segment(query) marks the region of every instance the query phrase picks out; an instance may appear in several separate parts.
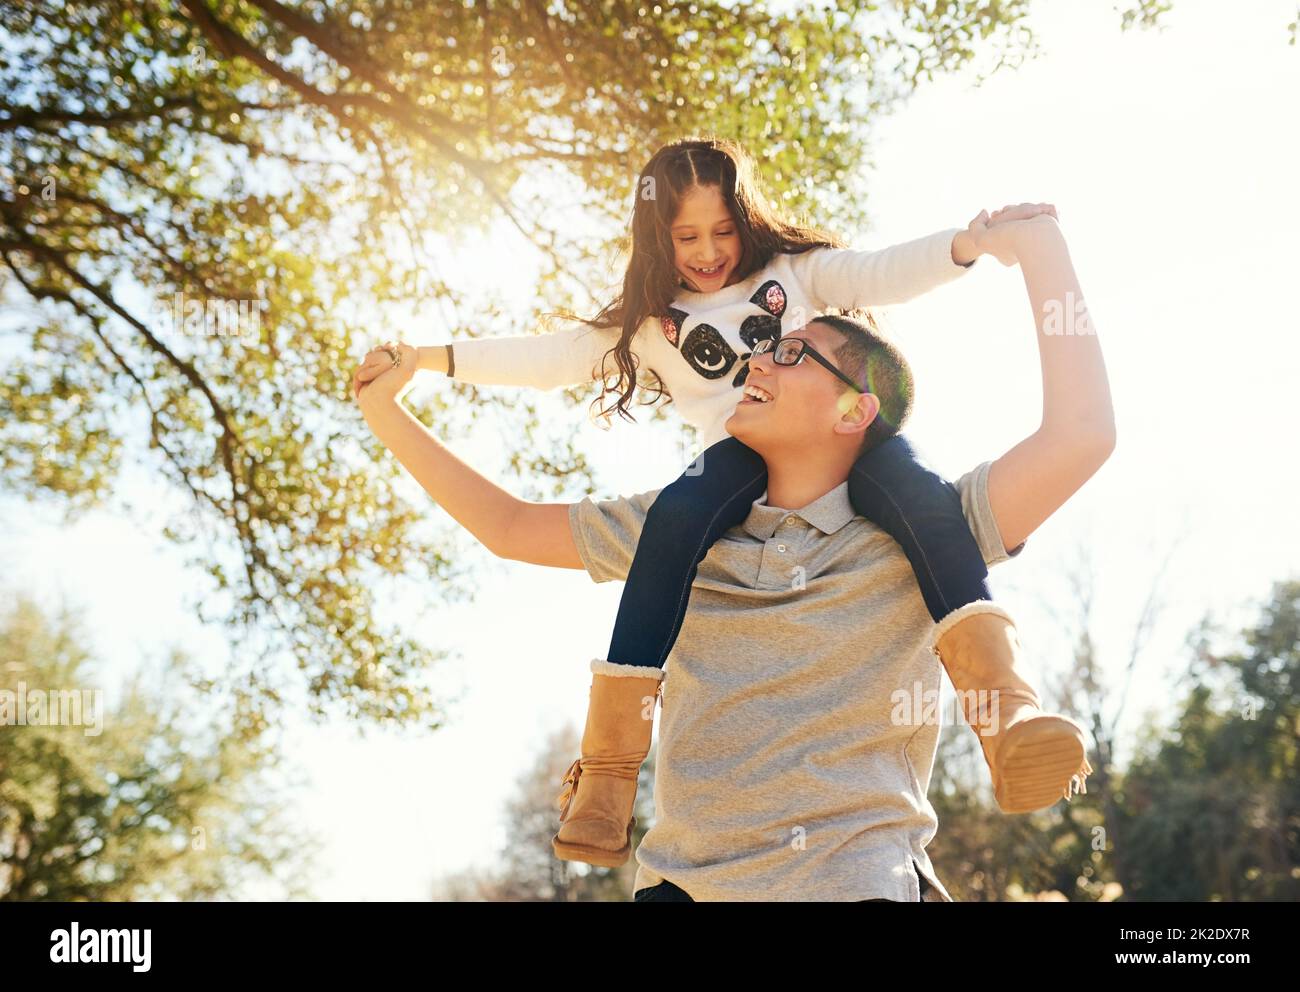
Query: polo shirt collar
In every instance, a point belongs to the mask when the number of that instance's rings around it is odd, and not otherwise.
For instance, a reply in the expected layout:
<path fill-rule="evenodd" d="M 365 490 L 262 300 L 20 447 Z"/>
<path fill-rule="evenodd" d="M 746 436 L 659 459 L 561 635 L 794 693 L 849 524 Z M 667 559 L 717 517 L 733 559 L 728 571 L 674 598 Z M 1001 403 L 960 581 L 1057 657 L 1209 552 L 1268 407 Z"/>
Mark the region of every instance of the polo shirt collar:
<path fill-rule="evenodd" d="M 836 533 L 857 514 L 849 499 L 848 479 L 804 507 L 796 510 L 789 510 L 767 505 L 767 491 L 754 501 L 749 514 L 742 525 L 746 532 L 757 539 L 765 541 L 771 538 L 782 521 L 788 516 L 796 516 L 828 535 Z"/>

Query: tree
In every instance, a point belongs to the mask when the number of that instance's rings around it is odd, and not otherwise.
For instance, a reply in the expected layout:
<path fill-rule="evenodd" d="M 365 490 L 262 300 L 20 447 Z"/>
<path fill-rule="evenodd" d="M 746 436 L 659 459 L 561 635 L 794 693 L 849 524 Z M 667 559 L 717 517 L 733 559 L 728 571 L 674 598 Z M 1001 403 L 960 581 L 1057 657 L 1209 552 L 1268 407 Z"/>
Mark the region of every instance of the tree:
<path fill-rule="evenodd" d="M 941 822 L 930 853 L 946 886 L 958 900 L 996 900 L 1051 895 L 1072 900 L 1192 901 L 1295 900 L 1300 893 L 1300 692 L 1300 581 L 1278 582 L 1257 623 L 1230 639 L 1207 619 L 1190 635 L 1191 661 L 1181 682 L 1184 695 L 1170 725 L 1149 724 L 1138 736 L 1134 757 L 1125 768 L 1118 764 L 1120 719 L 1163 607 L 1163 578 L 1173 558 L 1172 549 L 1154 576 L 1131 636 L 1120 679 L 1106 678 L 1094 631 L 1095 575 L 1085 558 L 1067 574 L 1073 618 L 1055 611 L 1061 629 L 1069 631 L 1075 651 L 1063 677 L 1044 687 L 1058 710 L 1079 719 L 1090 730 L 1092 771 L 1087 793 L 1028 816 L 1004 816 L 991 804 L 985 767 L 972 733 L 948 730 L 942 739 L 930 795 Z"/>
<path fill-rule="evenodd" d="M 1145 30 L 1154 28 L 1163 30 L 1165 17 L 1174 7 L 1173 0 L 1131 0 L 1130 5 L 1121 12 L 1121 26 L 1123 30 L 1137 28 Z M 1295 18 L 1285 25 L 1289 45 L 1294 47 L 1300 34 L 1300 6 L 1297 6 Z"/>
<path fill-rule="evenodd" d="M 126 685 L 120 702 L 108 709 L 95 700 L 94 673 L 76 616 L 66 611 L 51 620 L 26 596 L 20 596 L 0 619 L 0 900 L 105 901 L 113 900 L 247 898 L 260 887 L 282 896 L 303 894 L 312 843 L 284 824 L 277 754 L 271 740 L 233 729 L 241 717 L 237 708 L 184 686 L 190 675 L 184 656 L 171 654 L 156 685 L 137 675 Z"/>
<path fill-rule="evenodd" d="M 1011 64 L 1032 44 L 1022 0 L 902 3 L 888 9 L 853 0 L 777 13 L 758 3 L 413 3 L 408 0 L 86 0 L 0 0 L 0 292 L 20 317 L 14 342 L 26 357 L 0 377 L 0 460 L 8 486 L 33 498 L 60 496 L 72 513 L 111 497 L 124 460 L 141 460 L 188 504 L 165 527 L 210 579 L 200 615 L 226 621 L 244 640 L 232 681 L 251 688 L 268 714 L 288 691 L 305 688 L 314 713 L 338 705 L 351 719 L 438 722 L 441 715 L 421 676 L 440 655 L 381 621 L 375 606 L 404 578 L 448 600 L 469 594 L 448 537 L 417 527 L 425 507 L 393 492 L 400 469 L 371 443 L 346 395 L 359 325 L 378 337 L 390 304 L 414 301 L 438 308 L 447 338 L 518 330 L 496 301 L 475 300 L 439 272 L 428 237 L 469 233 L 504 218 L 545 260 L 537 300 L 583 299 L 593 264 L 617 246 L 637 167 L 664 138 L 706 130 L 734 136 L 757 150 L 769 188 L 794 212 L 856 225 L 866 213 L 858 182 L 870 120 L 894 107 L 923 80 L 973 62 L 978 50 Z M 595 488 L 568 437 L 556 452 L 511 462 L 564 486 Z M 425 409 L 455 438 L 475 418 L 438 400 Z M 535 407 L 522 403 L 525 443 L 537 443 Z"/>
<path fill-rule="evenodd" d="M 1300 580 L 1277 582 L 1256 623 L 1223 648 L 1212 646 L 1221 635 L 1208 620 L 1193 634 L 1194 662 L 1188 672 L 1186 694 L 1176 724 L 1162 740 L 1149 739 L 1125 777 L 1124 834 L 1133 853 L 1128 891 L 1137 899 L 1181 901 L 1295 900 L 1300 897 Z"/>

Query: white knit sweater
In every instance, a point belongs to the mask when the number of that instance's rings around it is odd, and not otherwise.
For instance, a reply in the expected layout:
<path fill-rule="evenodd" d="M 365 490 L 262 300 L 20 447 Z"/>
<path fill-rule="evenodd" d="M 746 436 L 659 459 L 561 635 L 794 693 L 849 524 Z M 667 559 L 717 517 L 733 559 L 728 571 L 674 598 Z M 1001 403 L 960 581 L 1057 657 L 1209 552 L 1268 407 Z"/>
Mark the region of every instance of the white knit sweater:
<path fill-rule="evenodd" d="M 777 254 L 766 267 L 742 281 L 708 293 L 681 291 L 667 316 L 645 320 L 630 343 L 640 367 L 658 373 L 681 416 L 700 431 L 702 450 L 727 437 L 724 425 L 742 396 L 741 380 L 750 354 L 759 339 L 777 340 L 829 309 L 902 303 L 963 275 L 969 268 L 951 260 L 951 241 L 960 229 L 954 228 L 876 251 L 820 248 L 797 254 Z M 453 343 L 454 378 L 475 384 L 528 386 L 548 390 L 598 379 L 602 356 L 617 344 L 619 328 L 599 329 L 579 322 L 556 333 L 461 340 Z M 616 369 L 611 356 L 607 368 Z"/>

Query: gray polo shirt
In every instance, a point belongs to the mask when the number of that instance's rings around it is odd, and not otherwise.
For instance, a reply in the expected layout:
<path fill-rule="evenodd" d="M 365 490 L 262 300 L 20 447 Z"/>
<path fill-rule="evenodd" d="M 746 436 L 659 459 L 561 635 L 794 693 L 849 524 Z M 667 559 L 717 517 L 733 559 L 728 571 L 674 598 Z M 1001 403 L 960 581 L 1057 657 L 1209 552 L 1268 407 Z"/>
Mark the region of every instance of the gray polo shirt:
<path fill-rule="evenodd" d="M 902 549 L 884 531 L 854 512 L 845 481 L 800 510 L 783 510 L 756 499 L 746 520 L 723 535 L 701 562 L 678 639 L 666 662 L 654 789 L 655 821 L 637 848 L 636 890 L 669 880 L 698 901 L 852 901 L 875 898 L 919 901 L 919 870 L 933 887 L 927 899 L 953 901 L 935 873 L 925 848 L 937 831 L 937 816 L 926 795 L 938 742 L 941 663 L 928 644 L 934 625 Z M 655 491 L 600 502 L 589 497 L 570 507 L 569 519 L 580 556 L 593 581 L 625 580 Z M 956 482 L 965 515 L 989 565 L 1008 559 L 988 501 L 986 461 Z"/>

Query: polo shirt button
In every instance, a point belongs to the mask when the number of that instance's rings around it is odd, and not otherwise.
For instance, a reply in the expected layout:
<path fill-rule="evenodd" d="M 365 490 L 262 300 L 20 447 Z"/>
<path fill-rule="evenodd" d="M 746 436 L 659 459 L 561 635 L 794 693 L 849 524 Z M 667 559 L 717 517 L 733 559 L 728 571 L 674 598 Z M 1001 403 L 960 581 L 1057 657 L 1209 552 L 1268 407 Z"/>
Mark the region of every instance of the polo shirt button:
<path fill-rule="evenodd" d="M 786 546 L 783 544 L 779 544 L 778 547 L 778 551 L 782 553 L 786 552 Z"/>

